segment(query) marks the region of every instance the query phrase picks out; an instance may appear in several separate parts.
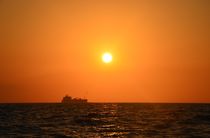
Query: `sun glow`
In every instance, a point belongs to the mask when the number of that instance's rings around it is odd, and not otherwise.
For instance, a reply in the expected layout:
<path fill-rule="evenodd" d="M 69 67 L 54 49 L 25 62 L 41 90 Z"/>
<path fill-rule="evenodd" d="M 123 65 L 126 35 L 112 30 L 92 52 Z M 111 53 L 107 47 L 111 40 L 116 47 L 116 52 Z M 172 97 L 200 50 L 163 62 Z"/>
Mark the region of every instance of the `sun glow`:
<path fill-rule="evenodd" d="M 102 61 L 105 63 L 110 63 L 112 61 L 112 57 L 111 53 L 106 52 L 106 54 L 105 52 L 102 56 Z"/>

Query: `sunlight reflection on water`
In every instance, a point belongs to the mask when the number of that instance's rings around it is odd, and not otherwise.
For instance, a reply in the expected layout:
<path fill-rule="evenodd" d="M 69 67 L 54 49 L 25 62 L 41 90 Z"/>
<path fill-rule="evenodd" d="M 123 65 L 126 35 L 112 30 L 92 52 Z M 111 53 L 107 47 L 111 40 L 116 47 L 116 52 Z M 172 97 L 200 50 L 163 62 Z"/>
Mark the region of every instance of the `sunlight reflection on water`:
<path fill-rule="evenodd" d="M 41 136 L 74 137 L 155 137 L 167 136 L 170 137 L 182 137 L 186 136 L 193 137 L 210 137 L 210 105 L 206 104 L 96 104 L 91 103 L 82 105 L 77 104 L 73 105 L 63 104 L 0 104 L 0 136 L 22 136 L 37 137 Z"/>

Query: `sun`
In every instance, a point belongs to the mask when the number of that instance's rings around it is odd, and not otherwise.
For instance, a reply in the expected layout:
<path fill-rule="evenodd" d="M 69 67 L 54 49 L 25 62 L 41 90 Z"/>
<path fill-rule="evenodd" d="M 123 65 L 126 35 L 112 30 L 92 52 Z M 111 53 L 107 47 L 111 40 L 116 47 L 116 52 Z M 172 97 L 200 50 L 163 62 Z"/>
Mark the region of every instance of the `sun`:
<path fill-rule="evenodd" d="M 104 53 L 102 56 L 102 60 L 104 63 L 108 63 L 112 62 L 112 54 L 108 52 Z"/>

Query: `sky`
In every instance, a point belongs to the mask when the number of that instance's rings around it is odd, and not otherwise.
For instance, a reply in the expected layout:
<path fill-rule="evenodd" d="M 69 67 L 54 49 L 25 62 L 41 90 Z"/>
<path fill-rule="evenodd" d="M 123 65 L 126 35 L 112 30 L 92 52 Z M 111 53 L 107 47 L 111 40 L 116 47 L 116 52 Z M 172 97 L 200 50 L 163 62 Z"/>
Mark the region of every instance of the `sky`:
<path fill-rule="evenodd" d="M 67 94 L 74 97 L 88 98 L 89 102 L 210 102 L 210 0 L 113 0 L 35 0 L 0 0 L 0 103 L 15 102 L 60 102 L 63 96 Z M 104 52 L 110 52 L 113 57 L 112 62 L 107 64 L 101 61 L 101 57 Z"/>

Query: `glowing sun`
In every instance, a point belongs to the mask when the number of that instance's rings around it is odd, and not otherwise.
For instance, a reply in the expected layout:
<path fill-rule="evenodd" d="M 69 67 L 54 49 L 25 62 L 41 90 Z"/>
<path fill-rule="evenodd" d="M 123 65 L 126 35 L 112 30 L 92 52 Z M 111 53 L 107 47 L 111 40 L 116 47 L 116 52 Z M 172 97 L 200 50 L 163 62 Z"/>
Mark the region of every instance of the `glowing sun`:
<path fill-rule="evenodd" d="M 102 61 L 105 63 L 110 63 L 112 61 L 112 57 L 111 53 L 106 52 L 106 54 L 105 52 L 102 56 Z"/>

